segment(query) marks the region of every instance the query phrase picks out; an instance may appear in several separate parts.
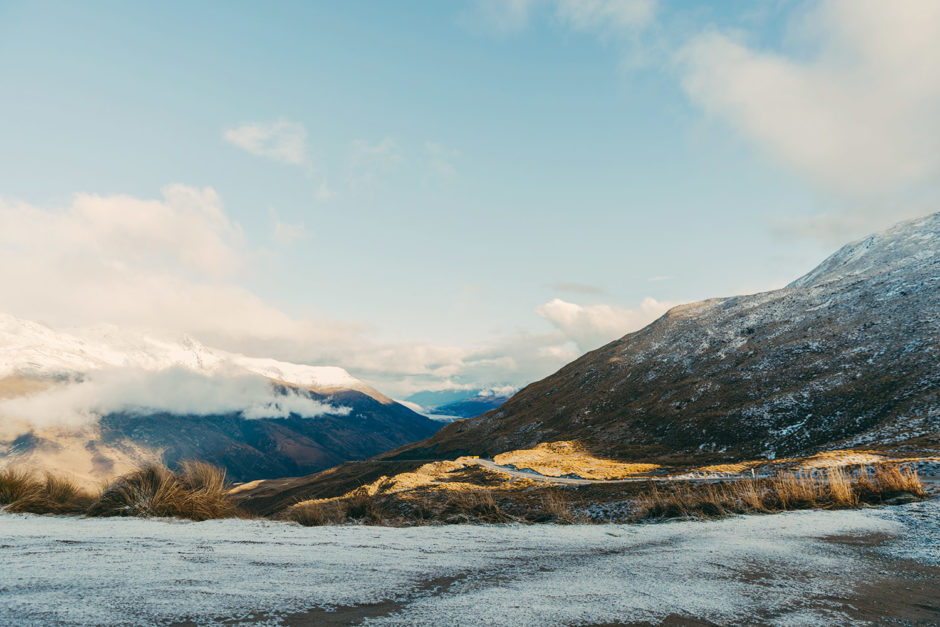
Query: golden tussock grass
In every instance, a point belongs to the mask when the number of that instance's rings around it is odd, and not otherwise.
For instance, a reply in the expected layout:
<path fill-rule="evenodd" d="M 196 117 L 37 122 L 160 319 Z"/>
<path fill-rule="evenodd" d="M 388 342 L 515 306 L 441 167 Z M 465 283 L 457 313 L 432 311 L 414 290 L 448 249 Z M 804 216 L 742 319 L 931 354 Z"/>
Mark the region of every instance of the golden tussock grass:
<path fill-rule="evenodd" d="M 488 490 L 454 491 L 446 501 L 440 515 L 445 522 L 453 522 L 502 523 L 513 521 L 513 517 L 506 513 L 497 502 L 493 492 Z"/>
<path fill-rule="evenodd" d="M 174 517 L 199 521 L 220 518 L 236 517 L 241 515 L 228 492 L 224 470 L 203 462 L 183 462 L 177 473 L 161 465 L 152 464 L 122 476 L 107 486 L 99 498 L 88 510 L 88 515 L 104 517 L 113 516 Z"/>
<path fill-rule="evenodd" d="M 736 463 L 718 464 L 695 468 L 690 472 L 705 474 L 737 474 L 745 472 L 764 463 L 763 461 L 746 461 Z"/>
<path fill-rule="evenodd" d="M 278 518 L 296 522 L 304 526 L 317 526 L 350 522 L 369 524 L 380 524 L 392 521 L 393 516 L 385 510 L 383 505 L 385 501 L 380 494 L 382 488 L 389 489 L 388 478 L 382 478 L 374 484 L 361 487 L 339 498 L 306 500 L 295 504 L 282 513 Z"/>
<path fill-rule="evenodd" d="M 304 526 L 318 526 L 343 523 L 346 519 L 347 509 L 344 503 L 337 501 L 308 501 L 299 503 L 288 509 L 283 519 L 294 521 Z"/>
<path fill-rule="evenodd" d="M 364 487 L 342 497 L 300 502 L 287 509 L 280 517 L 307 526 L 353 523 L 358 524 L 375 524 L 396 526 L 433 523 L 454 524 L 543 523 L 567 524 L 588 521 L 581 511 L 581 503 L 572 499 L 567 490 L 548 487 L 535 489 L 477 488 L 462 487 L 458 489 L 436 488 L 418 490 L 406 493 L 396 492 L 386 494 Z"/>
<path fill-rule="evenodd" d="M 711 517 L 737 513 L 754 513 L 813 508 L 852 508 L 864 503 L 877 504 L 903 493 L 921 498 L 927 495 L 914 468 L 884 464 L 862 468 L 853 474 L 841 467 L 833 467 L 815 473 L 802 470 L 782 472 L 767 478 L 756 477 L 720 483 L 675 482 L 661 487 L 651 482 L 648 490 L 637 499 L 636 520 L 683 517 Z"/>
<path fill-rule="evenodd" d="M 580 504 L 574 504 L 568 494 L 558 489 L 549 489 L 541 492 L 540 498 L 535 508 L 530 509 L 525 518 L 530 522 L 549 522 L 559 524 L 568 524 L 587 521 L 586 517 L 580 513 Z"/>
<path fill-rule="evenodd" d="M 95 501 L 95 495 L 83 489 L 70 479 L 49 473 L 39 476 L 24 469 L 8 468 L 0 471 L 0 506 L 6 511 L 13 513 L 59 514 L 74 514 L 83 512 Z"/>
<path fill-rule="evenodd" d="M 533 449 L 516 450 L 496 455 L 494 459 L 495 463 L 502 465 L 512 465 L 518 468 L 530 469 L 546 476 L 559 477 L 569 475 L 576 475 L 586 479 L 605 480 L 626 478 L 658 469 L 660 465 L 648 463 L 628 463 L 596 457 L 586 450 L 578 441 L 559 441 L 550 443 L 540 443 Z"/>
<path fill-rule="evenodd" d="M 767 513 L 806 508 L 850 508 L 865 504 L 879 504 L 903 494 L 919 497 L 926 495 L 914 469 L 896 464 L 882 464 L 850 471 L 838 466 L 813 470 L 798 468 L 779 472 L 767 477 L 754 476 L 716 481 L 686 481 L 603 484 L 568 488 L 523 481 L 490 482 L 488 478 L 465 475 L 471 468 L 440 466 L 409 474 L 402 482 L 399 477 L 384 477 L 338 498 L 301 502 L 288 509 L 281 517 L 306 525 L 355 523 L 362 524 L 405 525 L 435 523 L 454 524 L 519 522 L 524 523 L 624 522 L 676 518 L 708 518 L 744 513 Z"/>

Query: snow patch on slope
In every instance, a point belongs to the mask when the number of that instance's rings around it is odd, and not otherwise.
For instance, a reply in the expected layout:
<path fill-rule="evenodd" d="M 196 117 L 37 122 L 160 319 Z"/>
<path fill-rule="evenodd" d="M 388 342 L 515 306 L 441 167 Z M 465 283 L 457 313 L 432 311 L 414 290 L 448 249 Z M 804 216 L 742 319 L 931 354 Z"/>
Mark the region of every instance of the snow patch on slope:
<path fill-rule="evenodd" d="M 844 246 L 809 273 L 793 282 L 787 287 L 812 287 L 835 281 L 843 281 L 852 276 L 870 276 L 877 273 L 883 273 L 892 266 L 915 263 L 922 263 L 940 254 L 940 212 L 899 223 L 888 229 Z"/>

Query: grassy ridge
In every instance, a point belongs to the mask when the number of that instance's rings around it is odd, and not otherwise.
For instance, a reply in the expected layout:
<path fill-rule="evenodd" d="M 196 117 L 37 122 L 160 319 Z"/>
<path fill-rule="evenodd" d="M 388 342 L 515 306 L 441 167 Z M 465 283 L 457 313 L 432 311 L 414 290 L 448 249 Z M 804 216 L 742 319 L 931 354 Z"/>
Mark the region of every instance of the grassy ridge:
<path fill-rule="evenodd" d="M 899 495 L 922 498 L 927 495 L 914 469 L 898 464 L 879 464 L 849 472 L 839 466 L 816 472 L 804 471 L 781 472 L 769 477 L 749 477 L 732 481 L 629 484 L 629 492 L 608 493 L 627 506 L 618 514 L 602 507 L 604 500 L 575 489 L 561 489 L 550 486 L 513 488 L 480 479 L 479 485 L 470 484 L 467 477 L 447 488 L 429 484 L 398 492 L 392 491 L 396 481 L 387 477 L 337 498 L 302 501 L 278 513 L 276 517 L 308 526 L 350 523 L 390 525 L 448 523 L 634 522 L 682 517 L 709 518 L 741 513 L 766 513 L 809 508 L 851 508 L 866 504 L 879 504 Z M 96 516 L 176 517 L 196 521 L 247 516 L 235 503 L 223 469 L 201 462 L 184 462 L 176 472 L 160 465 L 144 466 L 113 481 L 96 494 L 82 489 L 67 479 L 49 474 L 39 475 L 16 469 L 0 470 L 0 509 L 14 513 L 61 514 Z"/>
<path fill-rule="evenodd" d="M 420 488 L 396 493 L 383 492 L 383 482 L 360 488 L 341 498 L 304 501 L 289 508 L 279 516 L 303 525 L 339 524 L 349 522 L 396 525 L 428 523 L 517 523 L 636 522 L 674 518 L 709 518 L 744 513 L 768 513 L 799 509 L 826 508 L 851 508 L 866 504 L 879 504 L 902 494 L 917 498 L 927 496 L 914 469 L 886 464 L 859 469 L 855 474 L 836 467 L 814 473 L 805 471 L 781 472 L 769 477 L 753 477 L 714 483 L 685 481 L 628 484 L 620 489 L 632 492 L 610 494 L 626 505 L 623 509 L 595 507 L 605 499 L 587 498 L 578 488 L 532 487 L 513 489 L 502 486 L 465 489 Z"/>

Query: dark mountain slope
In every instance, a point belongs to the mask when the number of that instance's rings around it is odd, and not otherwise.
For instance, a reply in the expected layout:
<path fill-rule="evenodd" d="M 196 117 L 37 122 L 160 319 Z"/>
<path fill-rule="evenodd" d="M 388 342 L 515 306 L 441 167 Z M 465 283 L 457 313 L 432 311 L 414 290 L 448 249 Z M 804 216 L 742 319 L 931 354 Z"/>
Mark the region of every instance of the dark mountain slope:
<path fill-rule="evenodd" d="M 163 459 L 169 466 L 188 459 L 198 459 L 224 467 L 233 481 L 244 481 L 310 474 L 351 460 L 364 459 L 431 435 L 440 428 L 441 423 L 424 417 L 397 403 L 383 403 L 359 391 L 348 390 L 327 395 L 309 394 L 313 398 L 352 409 L 349 415 L 325 415 L 314 418 L 291 416 L 287 418 L 246 419 L 237 414 L 202 416 L 163 414 L 136 415 L 132 414 L 113 414 L 103 417 L 100 423 L 101 444 L 119 447 L 123 441 L 161 451 Z"/>
<path fill-rule="evenodd" d="M 846 246 L 807 275 L 783 289 L 752 295 L 710 300 L 674 308 L 652 324 L 579 358 L 558 372 L 521 390 L 500 408 L 476 418 L 451 423 L 433 437 L 382 457 L 405 458 L 452 457 L 459 454 L 489 455 L 558 440 L 579 440 L 596 453 L 622 459 L 701 460 L 791 455 L 836 445 L 881 444 L 940 434 L 940 214 L 932 214 Z"/>

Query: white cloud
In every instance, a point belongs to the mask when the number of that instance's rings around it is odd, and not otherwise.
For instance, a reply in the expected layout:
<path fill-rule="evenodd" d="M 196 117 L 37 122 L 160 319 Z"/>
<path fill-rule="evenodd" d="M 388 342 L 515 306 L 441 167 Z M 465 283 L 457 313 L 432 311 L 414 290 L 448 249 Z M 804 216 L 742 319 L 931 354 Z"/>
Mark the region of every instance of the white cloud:
<path fill-rule="evenodd" d="M 536 312 L 542 317 L 550 322 L 568 338 L 575 343 L 581 352 L 591 350 L 644 326 L 666 312 L 673 305 L 647 297 L 643 301 L 638 309 L 626 309 L 603 304 L 590 306 L 584 306 L 562 300 L 557 298 L 537 308 Z"/>
<path fill-rule="evenodd" d="M 403 160 L 399 147 L 396 141 L 389 136 L 376 143 L 372 143 L 361 139 L 354 140 L 351 145 L 349 165 L 350 165 L 348 184 L 352 190 L 368 189 L 398 167 Z"/>
<path fill-rule="evenodd" d="M 661 55 L 662 42 L 657 39 L 656 18 L 659 0 L 477 0 L 472 11 L 464 16 L 471 27 L 482 24 L 484 28 L 504 35 L 522 30 L 537 16 L 544 14 L 553 15 L 557 23 L 574 31 L 590 35 L 619 48 L 622 69 L 632 70 L 649 64 L 652 59 Z"/>
<path fill-rule="evenodd" d="M 901 4 L 880 0 L 826 0 L 806 14 L 798 34 L 818 52 L 808 57 L 754 49 L 732 35 L 712 31 L 701 34 L 683 48 L 679 56 L 686 93 L 709 113 L 725 121 L 781 161 L 836 191 L 852 194 L 895 189 L 907 185 L 935 181 L 940 175 L 940 153 L 936 139 L 940 134 L 940 4 L 934 0 L 907 0 Z"/>
<path fill-rule="evenodd" d="M 73 260 L 83 265 L 91 263 L 118 271 L 126 266 L 158 266 L 189 270 L 212 276 L 228 275 L 238 270 L 242 262 L 239 250 L 242 238 L 241 228 L 227 219 L 217 194 L 212 188 L 198 189 L 181 185 L 170 185 L 163 188 L 163 200 L 143 200 L 124 195 L 104 196 L 76 194 L 70 207 L 59 211 L 48 211 L 20 203 L 8 203 L 0 199 L 0 254 L 20 255 L 33 262 L 55 257 L 65 265 Z"/>
<path fill-rule="evenodd" d="M 272 208 L 270 211 L 271 218 L 273 222 L 273 228 L 272 239 L 274 243 L 281 247 L 288 247 L 307 237 L 306 229 L 303 223 L 291 223 L 281 220 L 276 210 Z"/>
<path fill-rule="evenodd" d="M 425 150 L 429 157 L 431 169 L 444 181 L 449 183 L 454 181 L 457 174 L 454 162 L 461 154 L 458 150 L 446 147 L 436 142 L 429 141 L 425 143 Z"/>
<path fill-rule="evenodd" d="M 537 0 L 477 0 L 475 4 L 476 16 L 487 26 L 498 32 L 504 33 L 522 30 L 528 23 L 531 10 L 537 4 Z"/>
<path fill-rule="evenodd" d="M 255 155 L 290 165 L 310 165 L 307 153 L 307 134 L 305 126 L 282 118 L 272 122 L 245 122 L 233 128 L 225 130 L 223 134 L 224 139 L 234 145 Z"/>
<path fill-rule="evenodd" d="M 124 370 L 92 372 L 81 381 L 57 385 L 35 394 L 0 401 L 0 415 L 8 431 L 13 423 L 22 423 L 23 430 L 57 428 L 77 429 L 96 423 L 101 416 L 119 412 L 138 414 L 168 413 L 201 416 L 237 413 L 248 419 L 269 418 L 285 418 L 292 414 L 307 418 L 314 418 L 325 414 L 348 415 L 351 409 L 317 401 L 290 389 L 280 394 L 272 384 L 262 377 L 249 375 L 209 376 L 182 368 L 171 368 L 163 371 Z"/>
<path fill-rule="evenodd" d="M 256 253 L 245 249 L 240 227 L 227 218 L 215 191 L 175 185 L 166 187 L 160 201 L 122 196 L 77 195 L 67 208 L 46 209 L 0 199 L 0 266 L 10 270 L 0 273 L 0 311 L 63 328 L 110 324 L 174 339 L 185 333 L 213 346 L 242 353 L 320 365 L 342 365 L 358 373 L 387 393 L 409 392 L 455 377 L 486 383 L 525 382 L 562 364 L 541 353 L 543 340 L 513 339 L 481 349 L 443 346 L 418 341 L 391 343 L 368 339 L 373 330 L 362 322 L 295 318 L 268 303 L 238 284 Z M 278 221 L 275 214 L 275 236 L 292 239 L 298 235 L 297 228 Z"/>
<path fill-rule="evenodd" d="M 275 223 L 273 236 L 274 242 L 283 247 L 291 246 L 299 240 L 303 239 L 307 236 L 305 226 L 301 223 L 293 224 L 277 220 Z"/>
<path fill-rule="evenodd" d="M 241 228 L 228 219 L 214 190 L 172 185 L 163 189 L 163 200 L 148 200 L 125 196 L 76 195 L 70 206 L 60 209 L 48 209 L 0 200 L 0 266 L 18 270 L 0 273 L 0 310 L 61 327 L 107 323 L 177 333 L 266 336 L 275 324 L 279 332 L 302 332 L 311 336 L 314 325 L 294 321 L 234 282 L 248 267 L 251 255 L 244 250 Z M 335 332 L 341 337 L 347 336 L 339 324 L 323 334 Z"/>
<path fill-rule="evenodd" d="M 657 0 L 559 0 L 557 10 L 559 17 L 573 28 L 584 31 L 594 31 L 602 33 L 613 33 L 619 31 L 636 31 L 651 24 L 655 16 L 657 5 Z"/>
<path fill-rule="evenodd" d="M 0 274 L 0 311 L 60 328 L 108 324 L 174 339 L 186 333 L 209 345 L 233 352 L 310 364 L 342 366 L 387 394 L 403 397 L 420 390 L 459 385 L 481 388 L 494 385 L 523 385 L 550 373 L 599 342 L 621 336 L 649 316 L 645 306 L 634 317 L 617 308 L 587 308 L 555 301 L 540 308 L 539 314 L 553 322 L 558 330 L 542 334 L 519 333 L 470 346 L 451 346 L 419 341 L 387 342 L 373 339 L 374 329 L 360 322 L 292 317 L 239 284 L 258 252 L 245 249 L 240 228 L 228 219 L 215 192 L 169 185 L 160 201 L 121 196 L 80 195 L 66 208 L 48 209 L 0 200 L 0 266 L 11 270 Z M 284 224 L 281 235 L 290 239 L 298 234 Z M 585 311 L 566 315 L 564 306 Z M 77 388 L 68 393 L 82 395 L 87 388 Z M 604 322 L 605 312 L 617 322 Z"/>
<path fill-rule="evenodd" d="M 326 181 L 322 181 L 318 186 L 314 196 L 315 200 L 319 202 L 325 202 L 335 198 L 336 194 Z"/>
<path fill-rule="evenodd" d="M 397 144 L 393 138 L 385 137 L 380 142 L 372 144 L 365 140 L 357 139 L 352 142 L 352 160 L 354 164 L 363 165 L 369 165 L 378 164 L 385 167 L 389 167 L 401 162 L 402 158 Z"/>

